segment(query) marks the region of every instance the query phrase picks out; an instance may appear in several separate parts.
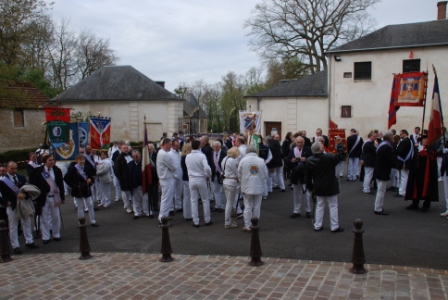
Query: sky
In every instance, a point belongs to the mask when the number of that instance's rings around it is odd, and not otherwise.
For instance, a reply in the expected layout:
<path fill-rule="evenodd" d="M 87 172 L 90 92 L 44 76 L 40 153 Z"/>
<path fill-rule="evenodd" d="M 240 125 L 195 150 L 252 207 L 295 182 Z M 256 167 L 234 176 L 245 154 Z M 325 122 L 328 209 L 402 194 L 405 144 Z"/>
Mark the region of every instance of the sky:
<path fill-rule="evenodd" d="M 64 18 L 70 20 L 70 26 L 77 32 L 88 29 L 98 37 L 109 39 L 111 49 L 115 50 L 120 60 L 117 65 L 130 65 L 154 81 L 165 81 L 165 87 L 171 92 L 182 83 L 189 85 L 199 80 L 211 84 L 219 82 L 224 75 L 231 71 L 243 76 L 251 67 L 261 67 L 261 61 L 257 53 L 250 50 L 248 33 L 250 28 L 244 28 L 244 22 L 248 19 L 259 0 L 127 0 L 52 0 L 55 2 L 52 10 L 53 20 L 59 22 Z M 377 21 L 377 28 L 392 24 L 400 24 L 435 20 L 437 16 L 437 0 L 383 0 L 368 11 Z"/>

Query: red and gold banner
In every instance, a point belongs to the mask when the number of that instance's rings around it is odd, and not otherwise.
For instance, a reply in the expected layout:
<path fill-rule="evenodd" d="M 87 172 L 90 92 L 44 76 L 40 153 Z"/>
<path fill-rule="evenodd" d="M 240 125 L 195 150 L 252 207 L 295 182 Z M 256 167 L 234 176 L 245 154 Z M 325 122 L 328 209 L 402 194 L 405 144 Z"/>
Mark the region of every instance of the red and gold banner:
<path fill-rule="evenodd" d="M 45 110 L 46 122 L 56 121 L 60 121 L 68 123 L 70 122 L 70 110 L 71 109 L 67 108 L 66 108 L 46 107 Z"/>
<path fill-rule="evenodd" d="M 341 138 L 343 143 L 344 143 L 345 149 L 347 146 L 346 142 L 345 129 L 339 129 L 337 124 L 330 119 L 329 122 L 329 135 L 328 133 L 329 141 L 329 149 L 328 149 L 330 153 L 337 153 L 336 146 L 336 137 L 340 137 Z"/>
<path fill-rule="evenodd" d="M 395 104 L 395 106 L 424 106 L 424 102 L 426 99 L 427 82 L 428 78 L 428 73 L 422 72 L 408 72 L 410 73 L 399 74 L 399 90 Z"/>
<path fill-rule="evenodd" d="M 93 149 L 101 149 L 101 147 L 110 143 L 111 126 L 111 120 L 101 117 L 90 117 L 90 132 L 91 136 L 90 140 L 90 144 Z"/>

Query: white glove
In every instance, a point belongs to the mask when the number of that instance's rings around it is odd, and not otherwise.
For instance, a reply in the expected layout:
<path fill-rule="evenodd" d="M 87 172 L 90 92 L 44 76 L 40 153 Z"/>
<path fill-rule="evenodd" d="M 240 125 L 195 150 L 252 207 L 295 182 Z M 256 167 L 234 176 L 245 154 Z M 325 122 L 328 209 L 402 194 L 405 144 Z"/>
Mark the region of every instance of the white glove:
<path fill-rule="evenodd" d="M 443 151 L 444 154 L 447 154 L 448 152 L 448 148 L 444 148 Z"/>

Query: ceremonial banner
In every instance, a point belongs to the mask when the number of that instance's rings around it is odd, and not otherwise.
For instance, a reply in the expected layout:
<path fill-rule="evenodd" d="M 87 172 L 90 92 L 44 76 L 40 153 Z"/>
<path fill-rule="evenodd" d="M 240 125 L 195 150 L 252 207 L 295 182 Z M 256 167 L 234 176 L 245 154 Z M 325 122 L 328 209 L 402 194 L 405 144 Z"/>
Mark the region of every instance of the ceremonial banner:
<path fill-rule="evenodd" d="M 258 155 L 259 152 L 259 143 L 261 143 L 261 140 L 257 134 L 253 134 L 250 140 L 249 145 L 253 145 L 255 148 L 257 152 Z"/>
<path fill-rule="evenodd" d="M 76 156 L 79 152 L 79 137 L 78 123 L 70 123 L 69 128 L 69 141 L 58 148 L 56 150 L 56 160 L 60 161 L 61 160 L 74 160 Z"/>
<path fill-rule="evenodd" d="M 260 133 L 261 127 L 261 112 L 253 112 L 241 111 L 239 112 L 240 124 L 240 131 L 241 133 L 248 132 L 252 131 L 252 133 Z"/>
<path fill-rule="evenodd" d="M 147 191 L 147 184 L 151 182 L 152 182 L 151 162 L 149 158 L 148 145 L 148 141 L 146 124 L 144 124 L 144 139 L 142 147 L 142 165 L 141 163 L 142 169 L 142 192 L 144 195 Z"/>
<path fill-rule="evenodd" d="M 336 146 L 336 137 L 340 137 L 345 147 L 346 150 L 347 148 L 347 144 L 346 140 L 345 129 L 334 128 L 330 128 L 329 131 L 328 138 L 329 136 L 329 149 L 328 149 L 330 153 L 337 153 Z"/>
<path fill-rule="evenodd" d="M 428 127 L 428 146 L 435 142 L 440 138 L 443 133 L 442 128 L 443 124 L 442 115 L 442 110 L 440 94 L 438 81 L 437 74 L 435 74 L 435 78 L 433 92 L 431 109 L 430 116 L 430 121 Z"/>
<path fill-rule="evenodd" d="M 60 121 L 52 121 L 47 123 L 47 130 L 50 143 L 55 147 L 53 148 L 58 148 L 69 140 L 69 123 L 64 122 Z"/>
<path fill-rule="evenodd" d="M 396 103 L 400 89 L 400 86 L 401 74 L 394 74 L 394 75 L 391 92 L 388 121 L 388 128 L 391 128 L 395 123 L 396 125 L 396 114 L 399 108 Z"/>
<path fill-rule="evenodd" d="M 79 122 L 79 134 L 78 132 L 79 139 L 79 143 L 80 147 L 86 147 L 89 143 L 89 138 L 90 124 L 87 122 Z"/>
<path fill-rule="evenodd" d="M 424 72 L 410 72 L 408 73 L 400 74 L 400 90 L 396 101 L 395 106 L 424 106 L 424 102 L 426 99 L 427 82 L 428 78 L 428 74 Z"/>
<path fill-rule="evenodd" d="M 90 144 L 93 150 L 94 149 L 101 149 L 102 146 L 110 143 L 110 130 L 111 120 L 102 118 L 91 117 L 90 120 Z"/>
<path fill-rule="evenodd" d="M 57 121 L 61 121 L 69 123 L 70 121 L 70 110 L 71 109 L 67 108 L 66 108 L 46 107 L 45 110 L 46 122 Z"/>

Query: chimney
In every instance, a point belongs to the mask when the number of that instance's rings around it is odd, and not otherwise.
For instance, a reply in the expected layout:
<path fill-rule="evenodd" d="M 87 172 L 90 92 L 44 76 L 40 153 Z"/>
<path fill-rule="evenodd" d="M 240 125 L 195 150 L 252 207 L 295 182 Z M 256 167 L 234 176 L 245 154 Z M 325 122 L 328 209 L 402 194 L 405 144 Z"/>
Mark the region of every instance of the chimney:
<path fill-rule="evenodd" d="M 164 88 L 165 88 L 165 81 L 156 81 L 157 84 Z M 446 6 L 446 3 L 445 4 Z"/>
<path fill-rule="evenodd" d="M 438 11 L 437 21 L 438 20 L 446 20 L 446 10 L 448 1 L 441 1 L 437 3 Z"/>

